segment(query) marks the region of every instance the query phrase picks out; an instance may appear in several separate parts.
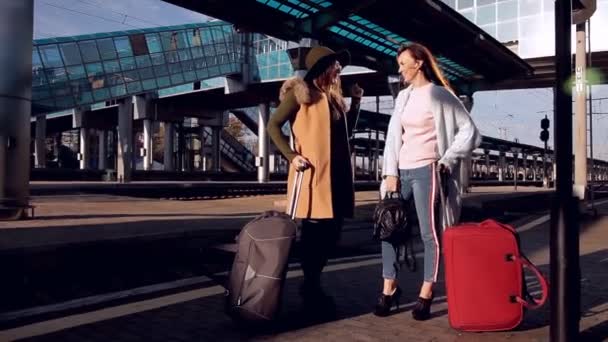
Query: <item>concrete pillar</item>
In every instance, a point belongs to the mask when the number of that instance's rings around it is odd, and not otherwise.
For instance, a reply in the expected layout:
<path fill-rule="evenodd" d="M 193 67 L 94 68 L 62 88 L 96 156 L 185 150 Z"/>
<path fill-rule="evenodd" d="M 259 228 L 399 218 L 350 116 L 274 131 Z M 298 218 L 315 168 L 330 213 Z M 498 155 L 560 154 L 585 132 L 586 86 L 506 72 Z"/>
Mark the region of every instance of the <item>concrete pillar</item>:
<path fill-rule="evenodd" d="M 380 181 L 380 172 L 379 167 L 380 163 L 379 161 L 380 139 L 379 134 L 380 134 L 379 130 L 376 130 L 375 141 L 376 144 L 375 149 L 374 161 L 375 179 L 376 181 Z"/>
<path fill-rule="evenodd" d="M 133 153 L 142 157 L 142 166 L 143 170 L 150 170 L 153 160 L 153 151 L 152 147 L 153 131 L 153 119 L 156 113 L 156 103 L 157 93 L 146 93 L 132 96 L 133 110 L 133 120 L 143 120 L 143 136 L 144 140 L 142 150 L 133 150 Z M 133 158 L 133 168 L 135 168 L 137 158 Z"/>
<path fill-rule="evenodd" d="M 183 121 L 177 124 L 177 137 L 178 141 L 177 145 L 178 149 L 177 154 L 177 165 L 176 169 L 179 171 L 185 171 L 185 161 L 186 145 L 184 129 L 184 125 Z"/>
<path fill-rule="evenodd" d="M 17 207 L 26 207 L 29 202 L 29 176 L 31 144 L 30 130 L 32 57 L 33 15 L 33 0 L 21 1 L 0 1 L 0 21 L 5 29 L 0 29 L 0 169 L 0 205 L 5 203 Z M 22 212 L 18 209 L 10 214 L 11 218 L 22 218 Z"/>
<path fill-rule="evenodd" d="M 518 180 L 519 170 L 519 153 L 517 152 L 513 152 L 513 179 L 514 183 L 515 191 L 517 191 L 517 187 L 519 179 Z"/>
<path fill-rule="evenodd" d="M 529 173 L 528 170 L 527 161 L 527 157 L 528 157 L 526 153 L 523 153 L 522 156 L 522 165 L 524 173 L 523 176 L 524 176 L 523 179 L 524 182 L 527 181 L 527 177 Z"/>
<path fill-rule="evenodd" d="M 105 170 L 106 168 L 106 138 L 107 132 L 103 130 L 99 130 L 98 133 L 98 169 L 101 170 Z"/>
<path fill-rule="evenodd" d="M 537 179 L 537 171 L 538 173 L 537 164 L 537 156 L 535 155 L 533 155 L 532 164 L 532 171 L 533 181 L 536 181 Z"/>
<path fill-rule="evenodd" d="M 576 25 L 577 30 L 576 34 L 575 79 L 575 91 L 574 95 L 575 103 L 574 134 L 574 145 L 573 152 L 575 157 L 574 180 L 574 196 L 576 196 L 581 200 L 585 200 L 585 191 L 587 184 L 587 116 L 586 112 L 587 106 L 586 64 L 586 34 L 585 23 Z"/>
<path fill-rule="evenodd" d="M 214 126 L 212 129 L 212 153 L 213 167 L 213 171 L 217 172 L 221 172 L 220 140 L 222 127 Z"/>
<path fill-rule="evenodd" d="M 488 179 L 490 175 L 490 150 L 486 150 L 488 149 L 484 150 L 485 160 L 486 170 L 486 174 L 485 179 Z"/>
<path fill-rule="evenodd" d="M 118 115 L 117 145 L 117 178 L 119 182 L 130 182 L 131 180 L 133 155 L 134 151 L 133 146 L 133 107 L 131 98 L 119 100 Z"/>
<path fill-rule="evenodd" d="M 146 119 L 143 122 L 143 136 L 144 140 L 143 149 L 144 147 L 143 168 L 145 170 L 150 170 L 152 165 L 153 159 L 153 146 L 152 142 L 153 138 L 153 124 L 152 120 Z"/>
<path fill-rule="evenodd" d="M 88 161 L 89 161 L 89 133 L 87 128 L 81 127 L 79 133 L 79 145 L 80 169 L 83 170 L 87 169 L 89 165 Z"/>
<path fill-rule="evenodd" d="M 505 165 L 506 153 L 502 151 L 499 152 L 498 172 L 498 179 L 501 183 L 504 179 L 504 177 L 505 169 L 504 171 Z"/>
<path fill-rule="evenodd" d="M 199 129 L 200 151 L 199 150 L 200 158 L 200 163 L 199 168 L 202 172 L 207 170 L 206 164 L 205 147 L 205 127 L 200 125 Z"/>
<path fill-rule="evenodd" d="M 164 153 L 163 157 L 164 161 L 164 171 L 174 171 L 173 159 L 174 139 L 174 124 L 171 122 L 164 122 Z"/>
<path fill-rule="evenodd" d="M 263 183 L 267 182 L 269 179 L 269 153 L 268 148 L 269 142 L 269 138 L 266 131 L 266 126 L 268 121 L 269 115 L 269 106 L 267 103 L 263 103 L 258 106 L 258 154 L 256 162 L 258 174 L 258 182 Z"/>
<path fill-rule="evenodd" d="M 36 116 L 35 135 L 35 168 L 45 168 L 46 166 L 46 115 Z"/>
<path fill-rule="evenodd" d="M 552 174 L 553 185 L 555 188 L 556 184 L 557 174 L 556 163 L 554 159 L 556 157 L 552 156 L 551 172 Z"/>

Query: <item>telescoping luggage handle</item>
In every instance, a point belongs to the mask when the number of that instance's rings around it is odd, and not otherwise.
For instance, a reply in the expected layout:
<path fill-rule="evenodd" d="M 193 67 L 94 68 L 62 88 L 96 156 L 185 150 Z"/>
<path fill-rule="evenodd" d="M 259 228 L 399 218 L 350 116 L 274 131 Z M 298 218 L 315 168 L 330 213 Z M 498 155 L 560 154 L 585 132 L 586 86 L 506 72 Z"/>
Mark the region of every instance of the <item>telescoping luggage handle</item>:
<path fill-rule="evenodd" d="M 295 219 L 296 212 L 297 206 L 299 202 L 299 198 L 301 190 L 303 178 L 304 170 L 296 170 L 296 178 L 294 181 L 289 204 L 289 213 L 288 213 L 292 220 Z"/>
<path fill-rule="evenodd" d="M 447 174 L 442 172 L 440 168 L 438 167 L 437 175 L 436 176 L 438 180 L 438 184 L 440 203 L 441 208 L 440 209 L 443 221 L 443 230 L 453 225 L 453 223 L 448 214 L 446 208 L 446 198 L 447 194 L 444 192 L 445 188 L 444 187 L 446 183 L 444 178 L 447 178 Z"/>

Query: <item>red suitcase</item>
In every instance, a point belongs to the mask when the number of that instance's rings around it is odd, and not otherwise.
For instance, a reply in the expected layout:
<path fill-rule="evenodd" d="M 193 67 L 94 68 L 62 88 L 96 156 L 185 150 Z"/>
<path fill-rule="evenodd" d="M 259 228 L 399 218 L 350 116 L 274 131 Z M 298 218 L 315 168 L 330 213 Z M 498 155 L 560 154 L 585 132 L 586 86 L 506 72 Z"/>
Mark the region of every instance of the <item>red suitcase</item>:
<path fill-rule="evenodd" d="M 545 303 L 548 293 L 547 281 L 541 273 L 520 251 L 518 236 L 514 228 L 492 220 L 487 220 L 480 223 L 465 223 L 446 229 L 443 235 L 443 247 L 449 322 L 452 328 L 464 331 L 497 331 L 515 329 L 521 322 L 526 308 L 533 309 L 540 307 Z M 540 283 L 542 294 L 541 299 L 532 299 L 532 304 L 528 300 L 523 268 L 525 267 L 533 271 Z"/>

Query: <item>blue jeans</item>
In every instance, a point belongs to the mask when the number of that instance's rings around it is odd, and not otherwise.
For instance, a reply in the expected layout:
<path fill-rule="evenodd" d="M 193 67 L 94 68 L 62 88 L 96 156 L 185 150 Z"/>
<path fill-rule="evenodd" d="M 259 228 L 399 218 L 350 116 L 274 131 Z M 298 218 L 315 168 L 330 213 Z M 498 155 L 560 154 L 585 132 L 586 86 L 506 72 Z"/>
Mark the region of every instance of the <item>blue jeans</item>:
<path fill-rule="evenodd" d="M 427 166 L 414 169 L 400 170 L 400 187 L 401 193 L 404 199 L 409 199 L 413 196 L 419 223 L 420 235 L 424 244 L 424 281 L 436 283 L 439 269 L 440 248 L 439 241 L 439 231 L 437 228 L 439 219 L 436 215 L 435 204 L 438 192 L 438 188 L 436 164 L 434 163 Z M 395 247 L 390 243 L 382 241 L 382 250 L 383 277 L 387 279 L 396 279 L 398 274 L 399 266 Z"/>

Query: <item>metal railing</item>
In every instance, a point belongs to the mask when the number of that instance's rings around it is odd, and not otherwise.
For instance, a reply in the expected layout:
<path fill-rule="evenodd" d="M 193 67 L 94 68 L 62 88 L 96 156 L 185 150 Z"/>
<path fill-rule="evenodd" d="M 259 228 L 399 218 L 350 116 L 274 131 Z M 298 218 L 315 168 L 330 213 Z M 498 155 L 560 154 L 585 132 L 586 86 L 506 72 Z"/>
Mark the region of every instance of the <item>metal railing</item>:
<path fill-rule="evenodd" d="M 255 162 L 255 155 L 224 129 L 222 129 L 220 137 L 220 151 L 222 155 L 239 166 L 243 171 L 252 172 L 256 171 Z M 204 134 L 205 139 L 210 138 L 211 134 L 206 128 Z"/>

